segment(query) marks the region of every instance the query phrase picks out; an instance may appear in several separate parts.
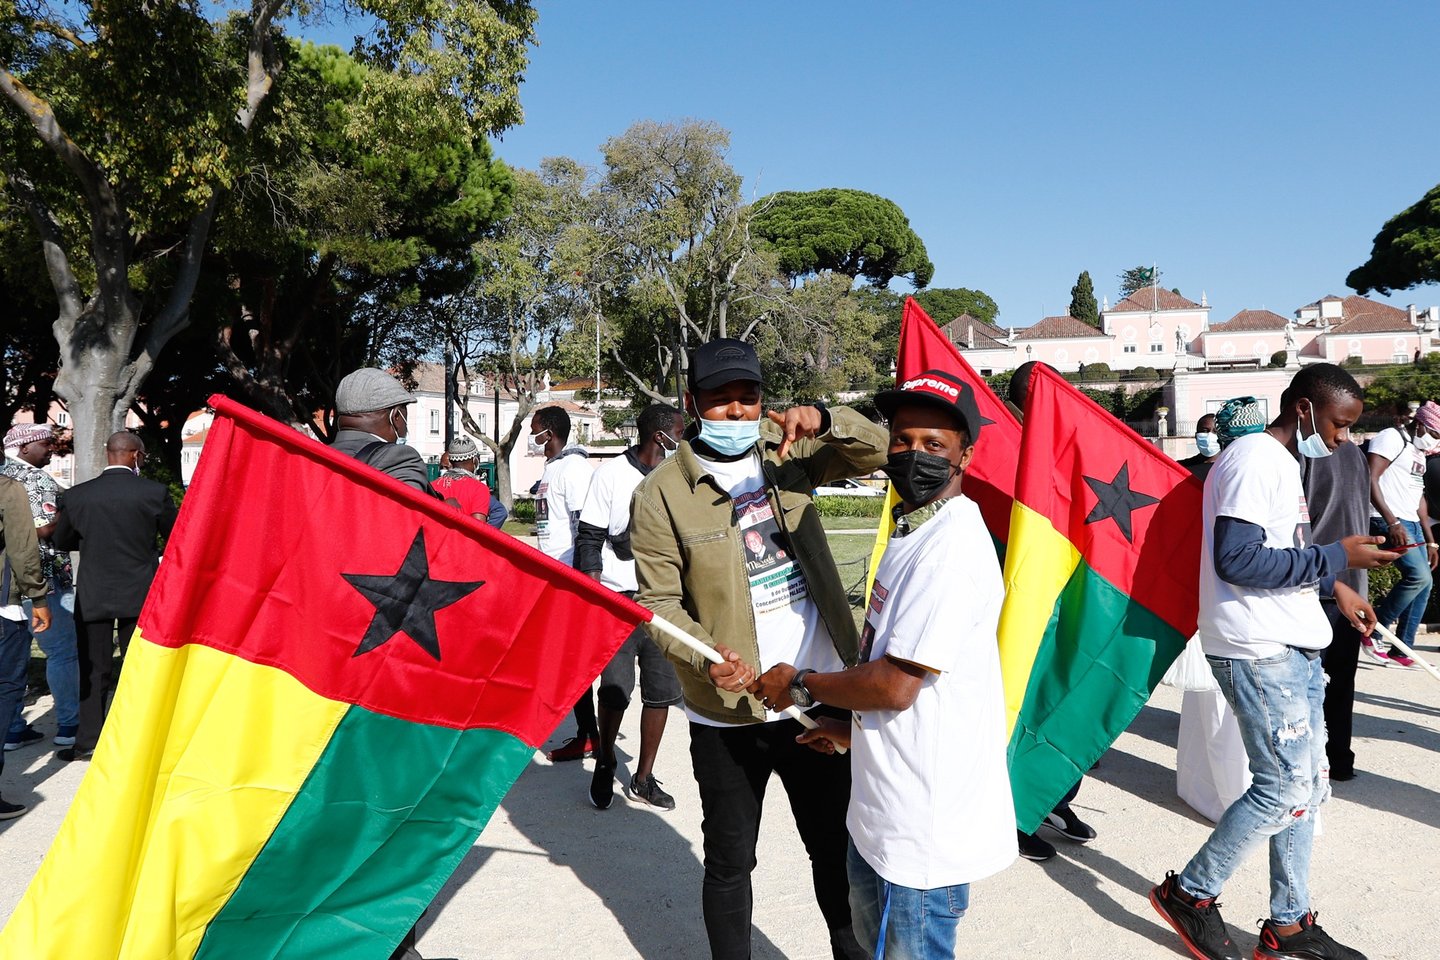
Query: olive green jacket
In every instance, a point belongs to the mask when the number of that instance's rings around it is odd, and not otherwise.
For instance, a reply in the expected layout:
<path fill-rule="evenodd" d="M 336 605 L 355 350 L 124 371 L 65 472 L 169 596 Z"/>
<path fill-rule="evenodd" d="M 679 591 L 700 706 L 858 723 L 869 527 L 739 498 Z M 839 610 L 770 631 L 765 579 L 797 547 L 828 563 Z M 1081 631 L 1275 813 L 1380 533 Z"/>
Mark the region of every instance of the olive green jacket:
<path fill-rule="evenodd" d="M 10 567 L 9 596 L 0 599 L 0 605 L 18 604 L 24 599 L 31 599 L 35 606 L 45 607 L 49 584 L 41 577 L 41 561 L 33 515 L 24 485 L 8 477 L 0 477 L 0 539 L 3 543 L 4 556 Z"/>
<path fill-rule="evenodd" d="M 637 489 L 632 500 L 631 539 L 639 587 L 638 602 L 708 645 L 724 644 L 757 668 L 760 658 L 743 548 L 730 496 L 716 482 L 685 439 L 674 455 L 653 469 Z M 772 509 L 782 529 L 787 532 L 810 593 L 841 659 L 847 666 L 856 663 L 858 640 L 851 610 L 811 496 L 815 487 L 839 479 L 867 475 L 885 464 L 888 432 L 845 407 L 829 409 L 829 430 L 817 438 L 795 440 L 783 461 L 776 455 L 783 435 L 769 420 L 761 422 L 760 452 Z M 763 722 L 764 710 L 752 696 L 721 691 L 709 679 L 708 660 L 653 628 L 650 635 L 676 664 L 687 705 L 700 715 L 723 723 Z"/>

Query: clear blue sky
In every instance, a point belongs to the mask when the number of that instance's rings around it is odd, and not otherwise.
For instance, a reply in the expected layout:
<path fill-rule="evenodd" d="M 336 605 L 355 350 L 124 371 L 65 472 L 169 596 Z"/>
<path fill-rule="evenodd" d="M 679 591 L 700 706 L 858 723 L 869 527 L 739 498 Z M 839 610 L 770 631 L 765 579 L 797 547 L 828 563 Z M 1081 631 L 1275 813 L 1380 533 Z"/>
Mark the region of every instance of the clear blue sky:
<path fill-rule="evenodd" d="M 1066 309 L 1077 273 L 1089 269 L 1099 296 L 1116 297 L 1116 275 L 1128 266 L 1158 262 L 1165 284 L 1196 300 L 1207 292 L 1214 322 L 1262 305 L 1283 314 L 1331 292 L 1346 296 L 1345 275 L 1365 260 L 1380 226 L 1440 181 L 1440 3 L 1270 2 L 824 2 L 689 2 L 554 0 L 540 3 L 539 40 L 521 93 L 527 121 L 503 135 L 496 152 L 511 165 L 533 166 L 544 156 L 562 154 L 598 164 L 598 145 L 637 120 L 693 117 L 714 120 L 732 132 L 731 162 L 745 176 L 747 193 L 849 186 L 890 197 L 904 209 L 937 267 L 932 285 L 977 287 L 997 299 L 1002 324 L 1021 326 Z M 1440 285 L 1395 293 L 1394 303 L 1440 304 Z"/>

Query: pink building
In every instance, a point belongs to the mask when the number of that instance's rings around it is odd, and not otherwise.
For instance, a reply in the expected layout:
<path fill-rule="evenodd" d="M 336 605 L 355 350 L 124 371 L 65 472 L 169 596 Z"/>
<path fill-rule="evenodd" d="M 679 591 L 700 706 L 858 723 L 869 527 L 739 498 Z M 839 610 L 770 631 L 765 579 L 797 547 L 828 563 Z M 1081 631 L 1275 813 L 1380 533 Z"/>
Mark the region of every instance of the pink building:
<path fill-rule="evenodd" d="M 1241 310 L 1229 320 L 1212 326 L 1201 335 L 1198 352 L 1203 356 L 1207 368 L 1214 369 L 1243 366 L 1267 366 L 1275 353 L 1285 351 L 1292 345 L 1302 353 L 1315 339 L 1319 331 L 1310 326 L 1297 326 L 1294 321 L 1269 310 Z"/>
<path fill-rule="evenodd" d="M 1209 306 L 1204 297 L 1200 303 L 1196 303 L 1170 290 L 1151 286 L 1138 290 L 1101 313 L 1102 331 L 1114 340 L 1113 359 L 1108 361 L 1114 370 L 1128 370 L 1140 366 L 1173 369 L 1190 353 L 1192 344 L 1208 327 Z"/>
<path fill-rule="evenodd" d="M 1337 364 L 1355 356 L 1366 364 L 1404 363 L 1432 352 L 1433 323 L 1423 322 L 1413 306 L 1405 310 L 1357 296 L 1341 298 L 1330 296 L 1296 310 L 1296 317 L 1315 326 L 1317 333 L 1311 346 L 1304 356 Z"/>
<path fill-rule="evenodd" d="M 966 314 L 962 314 L 939 329 L 960 351 L 981 376 L 989 376 L 1002 371 L 1013 369 L 1015 351 L 1009 342 L 1010 332 Z"/>
<path fill-rule="evenodd" d="M 1077 371 L 1081 364 L 1103 362 L 1112 363 L 1112 337 L 1071 316 L 1048 316 L 1032 326 L 1016 331 L 1012 339 L 1013 355 L 1011 368 L 1032 360 L 1043 362 L 1062 372 Z"/>

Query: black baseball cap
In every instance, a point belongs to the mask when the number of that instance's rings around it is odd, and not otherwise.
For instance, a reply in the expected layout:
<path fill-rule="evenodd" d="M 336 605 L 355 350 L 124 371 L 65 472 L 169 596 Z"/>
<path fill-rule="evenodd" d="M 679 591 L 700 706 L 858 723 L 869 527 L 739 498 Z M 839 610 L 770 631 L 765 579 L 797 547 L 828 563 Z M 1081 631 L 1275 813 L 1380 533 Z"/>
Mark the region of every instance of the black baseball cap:
<path fill-rule="evenodd" d="M 954 375 L 945 371 L 932 369 L 897 384 L 896 388 L 878 393 L 874 399 L 876 407 L 887 420 L 893 420 L 895 412 L 901 405 L 917 403 L 942 408 L 959 417 L 971 443 L 975 443 L 982 425 L 988 422 L 979 413 L 972 388 Z"/>
<path fill-rule="evenodd" d="M 694 350 L 690 355 L 689 384 L 691 390 L 713 388 L 738 380 L 753 381 L 764 385 L 760 365 L 755 349 L 748 343 L 732 338 L 722 338 L 707 342 Z"/>

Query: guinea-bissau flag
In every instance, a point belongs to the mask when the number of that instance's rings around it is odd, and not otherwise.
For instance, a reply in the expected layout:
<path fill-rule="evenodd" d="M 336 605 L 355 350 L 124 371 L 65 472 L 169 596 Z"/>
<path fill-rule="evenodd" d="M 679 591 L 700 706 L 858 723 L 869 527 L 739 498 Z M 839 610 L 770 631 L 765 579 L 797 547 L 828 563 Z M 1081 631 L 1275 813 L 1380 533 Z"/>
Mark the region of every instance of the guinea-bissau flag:
<path fill-rule="evenodd" d="M 286 426 L 218 397 L 203 456 L 140 618 L 102 739 L 57 838 L 0 938 L 0 956 L 30 960 L 269 960 L 273 958 L 385 960 L 449 877 L 520 772 L 646 611 L 512 538 Z"/>
<path fill-rule="evenodd" d="M 963 493 L 978 506 L 998 552 L 1003 559 L 1011 521 L 1011 510 L 1021 438 L 1021 425 L 1012 412 L 965 359 L 914 298 L 907 298 L 903 308 L 896 367 L 897 384 L 934 368 L 949 373 L 971 386 L 983 424 L 970 467 L 964 474 Z M 894 530 L 893 508 L 900 502 L 892 484 L 888 489 L 876 542 L 870 559 L 867 595 L 881 557 Z"/>
<path fill-rule="evenodd" d="M 1009 762 L 1018 826 L 1030 833 L 1131 722 L 1196 627 L 1202 519 L 1200 484 L 1181 466 L 1125 426 L 1046 366 L 1034 369 L 1024 414 L 1024 432 L 1004 572 L 1006 595 L 998 630 L 1009 727 Z"/>

